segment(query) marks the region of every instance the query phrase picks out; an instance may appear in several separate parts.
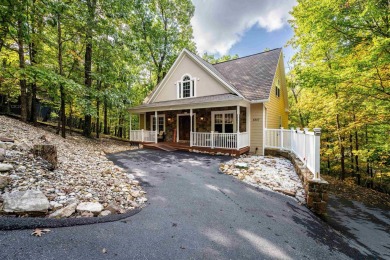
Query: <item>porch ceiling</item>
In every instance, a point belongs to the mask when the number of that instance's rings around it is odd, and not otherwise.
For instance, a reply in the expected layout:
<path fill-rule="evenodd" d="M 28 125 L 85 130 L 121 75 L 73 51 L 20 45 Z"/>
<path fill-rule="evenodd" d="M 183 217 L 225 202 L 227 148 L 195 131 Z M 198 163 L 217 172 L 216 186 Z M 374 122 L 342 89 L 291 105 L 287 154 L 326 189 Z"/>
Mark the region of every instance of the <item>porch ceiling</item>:
<path fill-rule="evenodd" d="M 140 113 L 152 111 L 175 110 L 183 109 L 198 108 L 216 107 L 220 106 L 239 105 L 243 105 L 247 103 L 243 98 L 233 94 L 222 94 L 218 95 L 206 96 L 201 97 L 189 98 L 173 100 L 169 101 L 157 102 L 149 104 L 145 104 L 129 109 L 129 112 L 134 113 Z"/>

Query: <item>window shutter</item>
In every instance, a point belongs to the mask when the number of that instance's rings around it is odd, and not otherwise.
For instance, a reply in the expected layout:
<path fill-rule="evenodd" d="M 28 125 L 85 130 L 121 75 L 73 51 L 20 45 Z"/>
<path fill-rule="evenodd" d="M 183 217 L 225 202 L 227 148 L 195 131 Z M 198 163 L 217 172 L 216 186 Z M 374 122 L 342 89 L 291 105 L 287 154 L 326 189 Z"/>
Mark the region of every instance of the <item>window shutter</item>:
<path fill-rule="evenodd" d="M 181 91 L 182 93 L 181 88 L 181 82 L 177 82 L 177 98 L 180 99 L 181 97 Z"/>
<path fill-rule="evenodd" d="M 192 95 L 190 96 L 194 97 L 195 95 L 195 87 L 194 80 L 191 80 L 191 87 Z"/>

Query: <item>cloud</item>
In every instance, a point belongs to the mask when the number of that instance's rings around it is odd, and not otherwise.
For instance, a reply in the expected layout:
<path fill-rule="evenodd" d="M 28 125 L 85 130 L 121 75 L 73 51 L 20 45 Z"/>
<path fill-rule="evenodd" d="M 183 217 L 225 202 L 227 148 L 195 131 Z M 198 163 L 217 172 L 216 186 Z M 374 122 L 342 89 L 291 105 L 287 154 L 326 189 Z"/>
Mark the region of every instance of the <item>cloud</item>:
<path fill-rule="evenodd" d="M 269 31 L 278 30 L 287 24 L 287 21 L 290 17 L 289 12 L 295 4 L 296 0 L 192 0 L 195 6 L 195 14 L 191 21 L 193 27 L 195 40 L 199 53 L 205 52 L 222 55 L 227 54 L 231 47 L 241 39 L 247 30 L 254 26 L 258 26 Z"/>

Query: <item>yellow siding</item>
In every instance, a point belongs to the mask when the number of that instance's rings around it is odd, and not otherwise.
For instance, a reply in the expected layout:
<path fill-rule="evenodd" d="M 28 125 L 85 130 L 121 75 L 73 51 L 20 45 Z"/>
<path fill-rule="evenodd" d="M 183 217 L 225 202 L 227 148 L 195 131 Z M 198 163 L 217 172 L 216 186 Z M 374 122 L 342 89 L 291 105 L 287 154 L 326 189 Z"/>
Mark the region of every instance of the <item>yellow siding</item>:
<path fill-rule="evenodd" d="M 270 94 L 270 101 L 265 104 L 267 113 L 266 117 L 267 119 L 266 128 L 280 128 L 280 116 L 281 118 L 281 126 L 287 129 L 288 125 L 288 112 L 285 110 L 288 109 L 287 100 L 287 91 L 284 67 L 282 53 L 277 67 L 277 68 L 272 88 Z M 276 85 L 278 85 L 278 79 L 279 81 L 280 93 L 280 97 L 276 97 Z"/>
<path fill-rule="evenodd" d="M 263 156 L 263 104 L 259 103 L 260 104 L 251 104 L 250 117 L 250 152 L 256 153 L 256 148 L 258 148 L 257 153 L 258 154 Z"/>

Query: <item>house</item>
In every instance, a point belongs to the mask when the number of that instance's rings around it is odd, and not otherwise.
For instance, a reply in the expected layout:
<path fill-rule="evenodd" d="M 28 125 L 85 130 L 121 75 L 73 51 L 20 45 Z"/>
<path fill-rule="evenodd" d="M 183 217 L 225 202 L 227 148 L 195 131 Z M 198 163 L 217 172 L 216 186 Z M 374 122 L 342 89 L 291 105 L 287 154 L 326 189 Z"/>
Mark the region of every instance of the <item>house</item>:
<path fill-rule="evenodd" d="M 278 129 L 282 127 L 287 128 L 289 111 L 282 49 L 279 48 L 215 64 L 209 63 L 190 51 L 184 49 L 180 54 L 164 78 L 145 100 L 143 104 L 130 109 L 130 114 L 139 116 L 139 124 L 138 129 L 130 129 L 130 141 L 149 144 L 158 143 L 159 139 L 167 144 L 187 146 L 194 150 L 211 150 L 216 149 L 223 152 L 238 154 L 250 151 L 262 155 L 264 152 L 265 128 Z"/>

